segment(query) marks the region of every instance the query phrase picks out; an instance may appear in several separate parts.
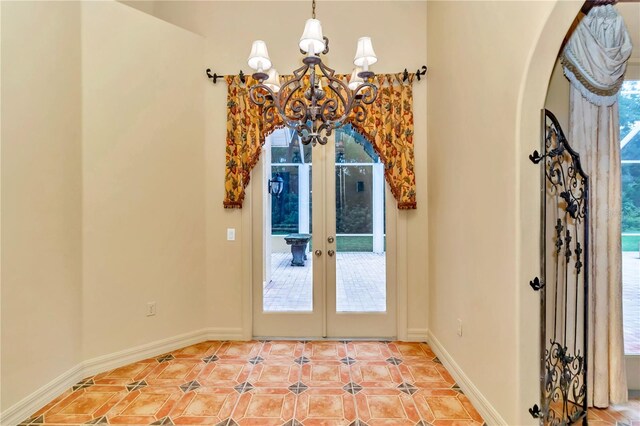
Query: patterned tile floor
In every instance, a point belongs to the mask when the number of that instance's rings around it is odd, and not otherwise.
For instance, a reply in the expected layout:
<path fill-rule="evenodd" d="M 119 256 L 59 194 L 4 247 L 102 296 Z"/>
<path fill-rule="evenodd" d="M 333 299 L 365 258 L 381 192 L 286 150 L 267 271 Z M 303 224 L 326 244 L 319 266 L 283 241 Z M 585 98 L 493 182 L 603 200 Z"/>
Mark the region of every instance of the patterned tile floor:
<path fill-rule="evenodd" d="M 384 312 L 386 307 L 385 254 L 350 252 L 337 252 L 337 281 L 336 285 L 337 295 L 337 309 L 341 312 Z M 271 281 L 264 287 L 264 311 L 310 311 L 312 307 L 312 256 L 309 255 L 304 267 L 296 266 L 291 266 L 291 253 L 273 253 L 271 259 Z"/>
<path fill-rule="evenodd" d="M 380 342 L 286 341 L 218 342 L 207 341 L 154 358 L 135 363 L 85 379 L 38 411 L 21 425 L 79 425 L 83 424 L 158 425 L 213 425 L 226 426 L 249 425 L 324 426 L 427 425 L 483 425 L 483 420 L 427 345 L 423 343 Z"/>

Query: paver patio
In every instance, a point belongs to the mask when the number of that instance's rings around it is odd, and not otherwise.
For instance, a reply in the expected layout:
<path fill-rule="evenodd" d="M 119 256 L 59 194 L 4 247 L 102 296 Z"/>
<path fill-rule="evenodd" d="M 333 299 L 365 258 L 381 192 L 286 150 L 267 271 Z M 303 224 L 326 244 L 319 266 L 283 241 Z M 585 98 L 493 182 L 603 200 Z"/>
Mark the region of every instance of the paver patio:
<path fill-rule="evenodd" d="M 353 252 L 338 252 L 337 257 L 337 310 L 341 312 L 378 312 L 385 311 L 386 305 L 386 271 L 384 254 Z M 291 253 L 272 253 L 271 258 L 271 281 L 266 284 L 264 291 L 264 311 L 312 311 L 312 268 L 313 256 L 309 255 L 304 267 L 298 266 L 291 266 Z"/>
<path fill-rule="evenodd" d="M 337 309 L 342 312 L 377 312 L 385 310 L 385 255 L 370 253 L 350 253 L 337 253 Z M 312 255 L 306 262 L 305 267 L 291 266 L 291 253 L 273 253 L 271 259 L 271 281 L 265 286 L 264 299 L 264 311 L 310 311 L 312 307 Z M 639 355 L 640 351 L 640 254 L 636 251 L 623 253 L 623 306 L 625 353 Z"/>

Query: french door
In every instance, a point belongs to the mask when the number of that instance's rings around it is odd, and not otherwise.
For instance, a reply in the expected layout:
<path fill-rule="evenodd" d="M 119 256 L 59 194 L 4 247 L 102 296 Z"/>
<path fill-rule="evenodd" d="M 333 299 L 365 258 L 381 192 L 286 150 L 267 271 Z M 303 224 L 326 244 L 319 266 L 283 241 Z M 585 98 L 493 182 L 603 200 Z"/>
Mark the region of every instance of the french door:
<path fill-rule="evenodd" d="M 252 196 L 262 202 L 254 203 L 254 215 L 261 215 L 260 230 L 254 230 L 254 244 L 261 245 L 261 255 L 254 257 L 254 262 L 262 262 L 262 274 L 255 274 L 253 293 L 253 335 L 264 337 L 307 337 L 311 338 L 396 337 L 395 234 L 396 208 L 384 178 L 384 169 L 368 141 L 348 126 L 334 133 L 327 145 L 303 146 L 295 135 L 284 129 L 270 136 L 265 147 L 261 173 L 264 181 L 262 194 Z"/>

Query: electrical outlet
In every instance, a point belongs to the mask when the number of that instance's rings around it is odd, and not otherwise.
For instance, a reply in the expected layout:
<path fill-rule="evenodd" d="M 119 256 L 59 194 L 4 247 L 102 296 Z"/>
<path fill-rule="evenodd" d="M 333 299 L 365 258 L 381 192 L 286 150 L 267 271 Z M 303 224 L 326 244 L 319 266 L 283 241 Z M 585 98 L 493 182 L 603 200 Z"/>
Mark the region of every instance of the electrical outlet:
<path fill-rule="evenodd" d="M 458 336 L 462 337 L 462 320 L 460 319 L 458 319 L 457 332 Z"/>
<path fill-rule="evenodd" d="M 235 239 L 235 228 L 228 228 L 227 231 L 227 240 L 230 241 L 234 241 Z"/>
<path fill-rule="evenodd" d="M 156 314 L 156 302 L 148 302 L 147 304 L 147 308 L 146 315 L 149 316 L 155 316 Z"/>

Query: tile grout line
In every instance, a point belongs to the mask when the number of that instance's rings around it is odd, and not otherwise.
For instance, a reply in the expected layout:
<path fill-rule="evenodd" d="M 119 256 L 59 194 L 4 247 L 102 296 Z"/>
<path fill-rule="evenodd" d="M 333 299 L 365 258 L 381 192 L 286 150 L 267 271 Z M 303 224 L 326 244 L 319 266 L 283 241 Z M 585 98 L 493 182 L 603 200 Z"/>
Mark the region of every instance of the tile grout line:
<path fill-rule="evenodd" d="M 425 424 L 431 424 L 425 420 L 414 399 L 413 394 L 410 394 L 411 402 L 419 417 L 421 422 Z M 406 379 L 398 365 L 394 363 L 393 365 L 397 371 L 403 383 L 410 383 Z M 385 341 L 384 343 L 386 348 L 388 349 L 391 357 L 395 356 L 394 355 L 389 346 L 389 342 Z M 414 386 L 414 384 L 411 385 Z"/>
<path fill-rule="evenodd" d="M 355 419 L 352 424 L 356 426 L 360 426 L 360 418 L 358 410 L 358 406 L 356 398 L 356 392 L 351 393 L 353 401 L 354 405 Z M 349 362 L 347 363 L 349 374 L 349 381 L 352 386 L 354 384 L 353 377 L 351 369 L 353 364 L 354 365 L 357 360 L 353 363 Z M 349 352 L 347 340 L 343 342 L 345 349 L 345 357 L 349 359 Z M 356 354 L 354 352 L 354 361 Z"/>
<path fill-rule="evenodd" d="M 296 418 L 298 402 L 300 395 L 301 394 L 297 393 L 295 395 L 294 409 L 293 411 L 291 425 L 295 426 L 297 421 Z M 304 364 L 300 362 L 299 367 L 298 381 L 295 383 L 301 383 L 302 377 L 302 371 Z M 303 346 L 302 351 L 300 358 L 304 358 L 307 344 L 306 340 L 301 341 Z M 295 362 L 295 349 L 294 351 L 294 364 Z"/>
<path fill-rule="evenodd" d="M 239 396 L 235 403 L 233 408 L 224 426 L 230 426 L 230 422 L 233 421 L 233 417 L 240 401 L 241 397 L 244 392 L 239 392 Z M 244 390 L 248 381 L 252 374 L 256 364 L 250 363 L 251 367 L 247 375 L 247 379 L 244 383 L 242 390 Z M 264 340 L 260 342 L 260 349 L 256 357 L 261 355 L 266 341 Z M 247 362 L 250 360 L 246 360 Z"/>

